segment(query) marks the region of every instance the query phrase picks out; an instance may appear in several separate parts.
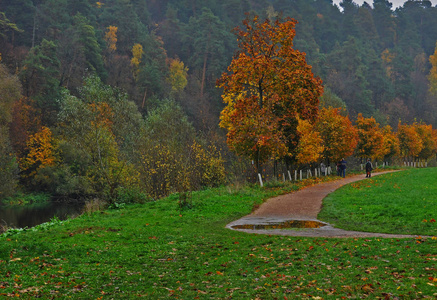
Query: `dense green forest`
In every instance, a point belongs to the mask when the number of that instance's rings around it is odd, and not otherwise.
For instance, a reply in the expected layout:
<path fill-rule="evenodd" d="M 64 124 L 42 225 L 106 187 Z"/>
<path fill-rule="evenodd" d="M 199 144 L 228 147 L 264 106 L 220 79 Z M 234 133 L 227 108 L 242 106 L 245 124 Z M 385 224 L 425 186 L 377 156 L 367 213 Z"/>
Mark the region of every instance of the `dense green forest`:
<path fill-rule="evenodd" d="M 20 182 L 31 190 L 43 190 L 61 196 L 102 194 L 111 199 L 124 192 L 119 186 L 148 186 L 148 194 L 157 198 L 175 190 L 182 192 L 205 185 L 218 184 L 224 180 L 223 157 L 230 155 L 225 151 L 224 134 L 219 128 L 219 115 L 224 106 L 216 81 L 229 65 L 238 45 L 232 29 L 240 25 L 247 11 L 269 19 L 288 17 L 297 19 L 295 48 L 305 53 L 314 73 L 323 80 L 325 91 L 322 102 L 345 108 L 354 121 L 360 112 L 365 117 L 373 116 L 381 124 L 396 128 L 399 121 L 410 123 L 417 120 L 436 126 L 437 96 L 433 93 L 430 56 L 436 51 L 437 31 L 437 7 L 432 7 L 431 1 L 409 1 L 394 11 L 389 0 L 377 0 L 360 6 L 349 0 L 343 0 L 338 8 L 329 0 L 103 0 L 98 2 L 86 0 L 2 0 L 0 4 L 0 95 L 1 171 L 5 184 L 0 193 L 0 198 L 10 194 L 20 165 Z M 160 173 L 159 164 L 168 166 L 166 172 Z M 189 169 L 191 177 L 184 176 Z"/>

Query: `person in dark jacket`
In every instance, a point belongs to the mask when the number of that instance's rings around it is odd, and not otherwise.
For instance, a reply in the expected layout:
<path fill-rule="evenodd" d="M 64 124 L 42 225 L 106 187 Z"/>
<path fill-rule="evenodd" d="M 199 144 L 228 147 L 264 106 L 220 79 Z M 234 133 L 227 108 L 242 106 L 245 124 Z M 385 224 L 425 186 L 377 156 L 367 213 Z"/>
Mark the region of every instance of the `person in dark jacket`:
<path fill-rule="evenodd" d="M 371 176 L 371 171 L 373 170 L 373 166 L 371 162 L 370 158 L 368 158 L 365 166 L 366 172 L 366 178 L 370 178 Z"/>
<path fill-rule="evenodd" d="M 342 160 L 340 162 L 340 167 L 341 175 L 344 179 L 345 178 L 346 170 L 346 165 L 347 163 L 343 157 Z"/>

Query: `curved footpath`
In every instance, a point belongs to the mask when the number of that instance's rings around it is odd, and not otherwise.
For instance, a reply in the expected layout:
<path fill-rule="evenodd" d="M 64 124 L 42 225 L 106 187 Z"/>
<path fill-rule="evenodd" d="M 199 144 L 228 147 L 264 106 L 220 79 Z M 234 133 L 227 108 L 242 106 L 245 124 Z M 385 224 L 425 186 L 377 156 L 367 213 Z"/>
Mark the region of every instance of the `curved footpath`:
<path fill-rule="evenodd" d="M 228 224 L 226 227 L 230 229 L 249 233 L 290 236 L 311 237 L 330 237 L 334 238 L 367 237 L 396 238 L 416 238 L 420 236 L 416 235 L 405 235 L 349 231 L 335 228 L 316 219 L 321 209 L 323 199 L 329 194 L 344 185 L 357 181 L 365 179 L 365 175 L 356 175 L 329 182 L 323 183 L 313 186 L 305 188 L 299 191 L 269 199 L 265 202 L 255 211 L 251 214 Z M 242 227 L 265 225 L 269 225 L 286 222 L 289 221 L 313 221 L 320 222 L 327 225 L 319 228 L 279 229 L 236 229 L 235 226 Z M 376 176 L 380 174 L 389 173 L 394 171 L 378 172 L 371 175 Z"/>

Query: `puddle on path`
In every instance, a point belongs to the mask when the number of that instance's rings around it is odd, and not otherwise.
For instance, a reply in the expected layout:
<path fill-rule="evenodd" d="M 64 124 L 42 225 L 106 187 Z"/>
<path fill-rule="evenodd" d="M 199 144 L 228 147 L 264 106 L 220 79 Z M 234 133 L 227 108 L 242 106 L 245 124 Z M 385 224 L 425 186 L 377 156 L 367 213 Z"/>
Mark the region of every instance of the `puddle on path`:
<path fill-rule="evenodd" d="M 293 220 L 291 221 L 287 221 L 278 223 L 258 224 L 245 224 L 235 225 L 231 227 L 234 229 L 246 229 L 250 230 L 277 229 L 284 229 L 307 228 L 319 228 L 327 225 L 328 224 L 324 223 L 318 221 L 298 220 Z"/>

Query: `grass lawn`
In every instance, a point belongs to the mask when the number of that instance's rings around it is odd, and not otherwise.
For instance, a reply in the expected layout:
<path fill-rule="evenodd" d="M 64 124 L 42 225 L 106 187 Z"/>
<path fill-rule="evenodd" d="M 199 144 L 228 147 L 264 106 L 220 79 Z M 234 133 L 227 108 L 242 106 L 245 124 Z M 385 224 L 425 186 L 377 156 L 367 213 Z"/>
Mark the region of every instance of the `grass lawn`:
<path fill-rule="evenodd" d="M 328 222 L 336 227 L 345 229 L 372 232 L 424 235 L 437 236 L 437 172 L 435 168 L 414 169 L 372 177 L 343 187 L 328 196 L 324 199 L 322 211 L 319 215 L 319 219 Z"/>
<path fill-rule="evenodd" d="M 227 223 L 249 213 L 253 206 L 280 192 L 282 188 L 236 187 L 224 187 L 193 193 L 193 208 L 180 212 L 175 195 L 160 201 L 92 214 L 50 226 L 42 226 L 36 231 L 29 230 L 13 235 L 0 237 L 0 297 L 96 299 L 133 299 L 142 297 L 146 299 L 353 299 L 359 298 L 406 299 L 437 298 L 437 239 L 352 239 L 299 238 L 248 234 L 224 229 Z M 429 189 L 433 189 L 437 176 L 437 169 L 407 171 L 365 181 L 360 188 L 347 188 L 361 197 L 364 193 L 373 193 L 367 185 L 396 194 L 399 189 L 413 192 L 414 188 L 404 189 L 405 184 L 420 185 L 414 201 L 403 202 L 386 211 L 405 211 L 398 207 L 419 202 L 428 207 L 425 216 L 420 209 L 407 208 L 408 214 L 398 213 L 396 218 L 409 229 L 416 218 L 429 235 L 437 226 L 430 220 L 436 215 L 436 201 L 424 187 L 427 180 Z M 347 219 L 366 208 L 355 203 L 355 197 L 351 194 L 348 204 L 351 208 L 339 214 Z M 388 230 L 386 223 L 375 222 L 372 231 L 398 232 L 396 226 Z M 359 217 L 367 222 L 376 218 L 373 214 Z M 333 194 L 327 202 L 336 203 Z M 384 202 L 390 197 L 384 196 L 379 202 Z M 342 220 L 336 215 L 336 223 Z M 287 186 L 288 190 L 296 188 Z"/>

